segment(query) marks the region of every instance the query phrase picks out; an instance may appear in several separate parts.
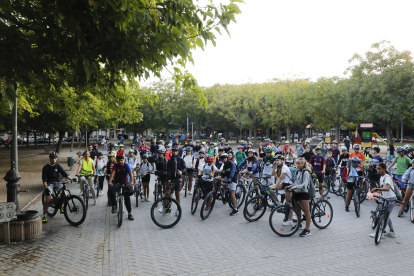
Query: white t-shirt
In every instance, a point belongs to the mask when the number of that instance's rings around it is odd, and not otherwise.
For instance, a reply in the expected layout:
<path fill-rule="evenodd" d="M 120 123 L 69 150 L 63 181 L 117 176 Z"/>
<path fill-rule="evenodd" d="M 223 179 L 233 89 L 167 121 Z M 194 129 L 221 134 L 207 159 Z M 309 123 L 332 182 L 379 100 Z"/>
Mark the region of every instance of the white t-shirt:
<path fill-rule="evenodd" d="M 295 158 L 296 158 L 296 156 L 293 152 L 291 155 L 285 155 L 285 161 L 288 163 L 293 163 Z"/>
<path fill-rule="evenodd" d="M 105 144 L 106 143 L 106 139 L 104 138 L 102 138 L 101 143 L 101 144 Z"/>
<path fill-rule="evenodd" d="M 282 183 L 286 183 L 293 184 L 293 182 L 291 180 L 292 177 L 291 172 L 288 166 L 284 165 L 282 167 L 281 174 L 285 173 L 283 180 L 282 178 Z"/>
<path fill-rule="evenodd" d="M 206 164 L 201 168 L 202 174 L 202 179 L 205 181 L 212 182 L 213 180 L 214 173 L 217 169 L 218 168 L 214 165 L 213 164 L 210 166 L 207 164 Z"/>
<path fill-rule="evenodd" d="M 185 163 L 186 168 L 189 169 L 187 168 L 193 169 L 195 168 L 196 160 L 192 155 L 185 155 L 183 158 L 183 159 Z"/>
<path fill-rule="evenodd" d="M 380 186 L 381 188 L 385 188 L 387 184 L 389 184 L 391 188 L 388 192 L 386 191 L 382 191 L 382 196 L 387 199 L 390 198 L 396 197 L 396 195 L 393 190 L 394 189 L 394 185 L 393 185 L 391 177 L 387 174 L 383 175 L 385 176 L 381 176 L 380 181 Z"/>

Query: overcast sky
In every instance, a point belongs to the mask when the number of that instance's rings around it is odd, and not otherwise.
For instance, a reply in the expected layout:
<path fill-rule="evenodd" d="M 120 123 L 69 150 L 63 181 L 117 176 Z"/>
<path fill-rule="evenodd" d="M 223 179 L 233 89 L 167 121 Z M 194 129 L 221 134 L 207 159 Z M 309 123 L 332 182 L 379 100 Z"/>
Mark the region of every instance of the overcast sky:
<path fill-rule="evenodd" d="M 188 65 L 187 69 L 193 74 L 198 81 L 200 86 L 211 86 L 217 83 L 224 84 L 229 83 L 264 82 L 273 78 L 281 78 L 285 75 L 294 74 L 314 80 L 320 77 L 341 76 L 348 65 L 348 61 L 354 53 L 364 54 L 373 43 L 388 39 L 398 50 L 413 50 L 414 42 L 413 30 L 414 26 L 414 1 L 370 1 L 366 0 L 350 1 L 328 0 L 330 1 L 306 0 L 285 1 L 277 0 L 245 0 L 245 4 L 238 4 L 242 12 L 237 18 L 237 24 L 231 23 L 229 27 L 231 38 L 225 33 L 218 35 L 216 48 L 210 44 L 204 50 L 199 49 L 192 54 L 196 65 Z M 167 72 L 162 76 L 171 77 Z"/>

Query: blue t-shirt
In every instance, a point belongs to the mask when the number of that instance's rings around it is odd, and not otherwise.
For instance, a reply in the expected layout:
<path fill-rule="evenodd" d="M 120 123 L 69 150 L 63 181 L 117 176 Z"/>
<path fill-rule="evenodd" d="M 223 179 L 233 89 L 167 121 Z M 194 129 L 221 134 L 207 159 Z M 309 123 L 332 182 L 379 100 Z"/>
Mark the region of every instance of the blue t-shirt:
<path fill-rule="evenodd" d="M 336 163 L 337 163 L 339 154 L 340 154 L 340 151 L 337 149 L 333 150 L 333 148 L 328 149 L 332 152 L 332 157 L 334 158 L 335 162 Z"/>
<path fill-rule="evenodd" d="M 112 170 L 114 171 L 115 169 L 114 183 L 118 183 L 122 184 L 130 182 L 129 181 L 129 172 L 131 172 L 131 168 L 130 168 L 129 164 L 125 163 L 122 167 L 120 164 L 116 163 L 113 168 Z"/>
<path fill-rule="evenodd" d="M 352 167 L 352 175 L 355 182 L 359 181 L 358 180 L 358 173 L 356 168 Z"/>
<path fill-rule="evenodd" d="M 309 164 L 312 166 L 313 170 L 316 175 L 321 176 L 322 174 L 323 169 L 323 165 L 326 164 L 325 158 L 321 156 L 315 155 L 313 155 L 310 160 Z"/>

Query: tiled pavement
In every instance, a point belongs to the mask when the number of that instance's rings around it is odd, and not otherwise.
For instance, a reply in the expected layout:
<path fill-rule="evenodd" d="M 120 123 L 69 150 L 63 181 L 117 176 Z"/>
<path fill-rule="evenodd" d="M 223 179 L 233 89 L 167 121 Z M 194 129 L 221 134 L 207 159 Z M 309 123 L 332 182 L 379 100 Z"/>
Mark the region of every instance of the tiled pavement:
<path fill-rule="evenodd" d="M 204 221 L 200 219 L 198 210 L 194 217 L 190 213 L 190 197 L 185 198 L 181 201 L 184 212 L 180 223 L 171 229 L 160 229 L 150 219 L 150 208 L 153 203 L 141 202 L 138 208 L 133 206 L 134 221 L 125 220 L 121 228 L 117 227 L 116 215 L 112 215 L 104 197 L 98 199 L 98 206 L 90 206 L 86 220 L 80 227 L 72 227 L 66 221 L 63 215 L 59 214 L 44 225 L 44 236 L 35 240 L 0 247 L 0 275 L 254 275 L 272 275 L 284 273 L 291 275 L 362 275 L 367 274 L 386 275 L 397 272 L 401 275 L 413 275 L 412 256 L 414 245 L 414 226 L 407 217 L 397 219 L 397 207 L 392 215 L 397 235 L 396 239 L 384 237 L 379 245 L 374 245 L 374 240 L 368 236 L 374 231 L 370 228 L 369 212 L 375 205 L 371 202 L 363 202 L 361 209 L 361 218 L 357 218 L 351 206 L 351 213 L 344 213 L 342 199 L 334 195 L 330 195 L 334 211 L 333 223 L 326 229 L 320 230 L 311 225 L 311 236 L 304 238 L 298 236 L 299 232 L 292 237 L 282 238 L 274 234 L 269 226 L 268 220 L 269 210 L 259 222 L 248 223 L 241 213 L 235 217 L 229 217 L 230 208 L 218 202 L 210 217 Z M 30 209 L 41 210 L 40 201 Z M 77 191 L 77 184 L 68 186 L 73 192 Z"/>

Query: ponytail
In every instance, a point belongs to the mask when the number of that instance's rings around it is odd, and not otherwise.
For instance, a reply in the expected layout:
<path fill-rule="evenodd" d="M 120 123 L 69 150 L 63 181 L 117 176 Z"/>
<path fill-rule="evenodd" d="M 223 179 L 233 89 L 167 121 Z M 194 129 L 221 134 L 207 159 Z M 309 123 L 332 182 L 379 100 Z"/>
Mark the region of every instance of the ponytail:
<path fill-rule="evenodd" d="M 309 173 L 310 174 L 312 175 L 312 170 L 309 163 L 307 161 L 304 157 L 300 157 L 299 156 L 298 161 L 300 161 L 304 163 L 304 169 L 306 169 Z"/>
<path fill-rule="evenodd" d="M 388 174 L 390 173 L 387 171 L 387 167 L 385 163 L 381 162 L 377 165 L 380 167 L 384 169 L 387 175 Z"/>

